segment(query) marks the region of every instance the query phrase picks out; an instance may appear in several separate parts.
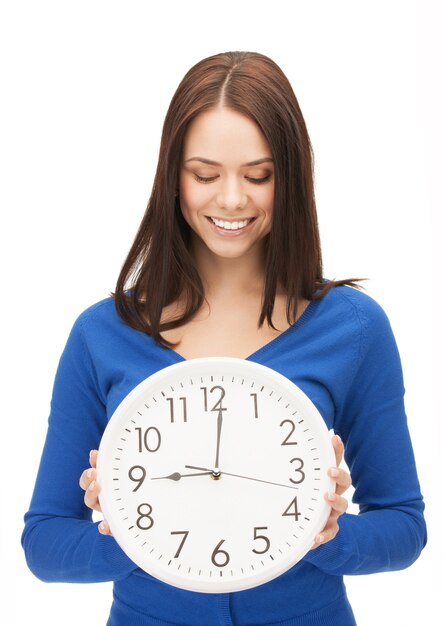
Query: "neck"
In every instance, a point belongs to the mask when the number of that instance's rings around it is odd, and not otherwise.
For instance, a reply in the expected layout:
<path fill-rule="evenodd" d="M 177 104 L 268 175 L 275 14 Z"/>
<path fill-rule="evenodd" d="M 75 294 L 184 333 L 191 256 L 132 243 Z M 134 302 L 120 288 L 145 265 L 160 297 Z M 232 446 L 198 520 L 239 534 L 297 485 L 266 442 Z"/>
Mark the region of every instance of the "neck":
<path fill-rule="evenodd" d="M 241 296 L 247 297 L 255 295 L 262 297 L 265 281 L 265 250 L 263 245 L 259 250 L 255 248 L 241 258 L 228 258 L 215 255 L 199 240 L 193 241 L 192 253 L 204 287 L 206 298 L 212 300 L 222 298 L 228 300 L 237 299 Z"/>

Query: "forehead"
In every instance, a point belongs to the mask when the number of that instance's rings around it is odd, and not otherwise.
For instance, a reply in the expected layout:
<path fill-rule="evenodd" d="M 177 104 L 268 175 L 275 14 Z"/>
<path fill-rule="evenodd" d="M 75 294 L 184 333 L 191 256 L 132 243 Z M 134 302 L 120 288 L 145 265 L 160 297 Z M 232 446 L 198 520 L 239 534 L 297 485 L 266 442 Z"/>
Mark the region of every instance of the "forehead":
<path fill-rule="evenodd" d="M 267 142 L 262 132 L 254 120 L 237 112 L 224 108 L 219 108 L 201 113 L 192 120 L 185 135 L 183 146 L 183 156 L 185 160 L 195 156 L 205 157 L 221 163 L 236 162 L 246 163 L 264 157 L 271 157 L 271 152 Z"/>

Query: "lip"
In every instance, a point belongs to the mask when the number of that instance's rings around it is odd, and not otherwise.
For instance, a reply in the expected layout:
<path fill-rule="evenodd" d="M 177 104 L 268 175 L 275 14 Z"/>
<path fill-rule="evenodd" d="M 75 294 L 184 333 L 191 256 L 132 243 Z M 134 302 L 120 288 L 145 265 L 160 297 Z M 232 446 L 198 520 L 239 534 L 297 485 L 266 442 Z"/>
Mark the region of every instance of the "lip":
<path fill-rule="evenodd" d="M 234 219 L 219 218 L 213 216 L 206 216 L 208 222 L 213 231 L 222 236 L 227 237 L 237 237 L 241 236 L 249 231 L 256 220 L 256 217 L 246 217 Z M 242 221 L 246 219 L 250 220 L 248 224 L 244 227 L 240 229 L 234 230 L 226 230 L 218 226 L 212 221 L 212 217 L 215 219 L 219 219 L 222 221 L 230 222 L 230 223 Z"/>
<path fill-rule="evenodd" d="M 228 219 L 225 217 L 221 217 L 210 215 L 212 216 L 205 216 L 209 219 L 213 219 L 221 221 L 229 222 L 230 223 L 242 221 L 247 220 L 253 220 L 256 218 L 254 217 L 249 217 L 241 216 L 236 218 Z"/>

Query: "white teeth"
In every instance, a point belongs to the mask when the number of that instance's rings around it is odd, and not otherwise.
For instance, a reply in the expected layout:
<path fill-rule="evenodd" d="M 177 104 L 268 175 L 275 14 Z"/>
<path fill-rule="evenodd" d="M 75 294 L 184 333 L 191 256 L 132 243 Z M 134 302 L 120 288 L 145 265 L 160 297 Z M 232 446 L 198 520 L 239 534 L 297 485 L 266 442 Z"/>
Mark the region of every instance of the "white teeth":
<path fill-rule="evenodd" d="M 225 221 L 221 220 L 211 217 L 212 222 L 217 226 L 224 229 L 229 230 L 237 230 L 246 227 L 251 220 L 251 218 L 242 221 L 230 222 Z"/>

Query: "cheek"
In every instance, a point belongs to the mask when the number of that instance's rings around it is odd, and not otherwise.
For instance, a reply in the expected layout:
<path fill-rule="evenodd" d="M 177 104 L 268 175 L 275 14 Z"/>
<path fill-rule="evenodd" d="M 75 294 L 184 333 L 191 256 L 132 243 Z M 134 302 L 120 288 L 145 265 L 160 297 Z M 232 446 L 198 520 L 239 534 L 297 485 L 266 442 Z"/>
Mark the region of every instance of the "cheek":
<path fill-rule="evenodd" d="M 198 186 L 192 181 L 184 180 L 180 182 L 179 190 L 181 207 L 185 217 L 187 220 L 193 216 L 198 210 L 204 206 L 208 199 L 209 194 L 208 189 L 205 189 L 204 186 Z"/>
<path fill-rule="evenodd" d="M 199 189 L 192 181 L 180 181 L 179 190 L 179 198 L 181 211 L 184 218 L 190 228 L 195 229 L 198 223 L 200 210 L 207 205 L 207 195 L 204 190 Z"/>
<path fill-rule="evenodd" d="M 267 217 L 271 220 L 273 212 L 274 200 L 274 187 L 270 187 L 267 191 L 262 198 L 261 207 L 262 205 L 263 210 Z"/>
<path fill-rule="evenodd" d="M 191 195 L 192 195 L 191 191 L 192 187 L 191 183 L 184 177 L 183 176 L 180 180 L 179 185 L 179 189 L 180 199 L 183 200 L 188 203 Z"/>
<path fill-rule="evenodd" d="M 179 185 L 179 200 L 182 214 L 188 225 L 191 225 L 192 212 L 192 208 L 195 204 L 195 198 L 193 201 L 193 196 L 190 184 L 185 181 L 181 181 Z"/>

